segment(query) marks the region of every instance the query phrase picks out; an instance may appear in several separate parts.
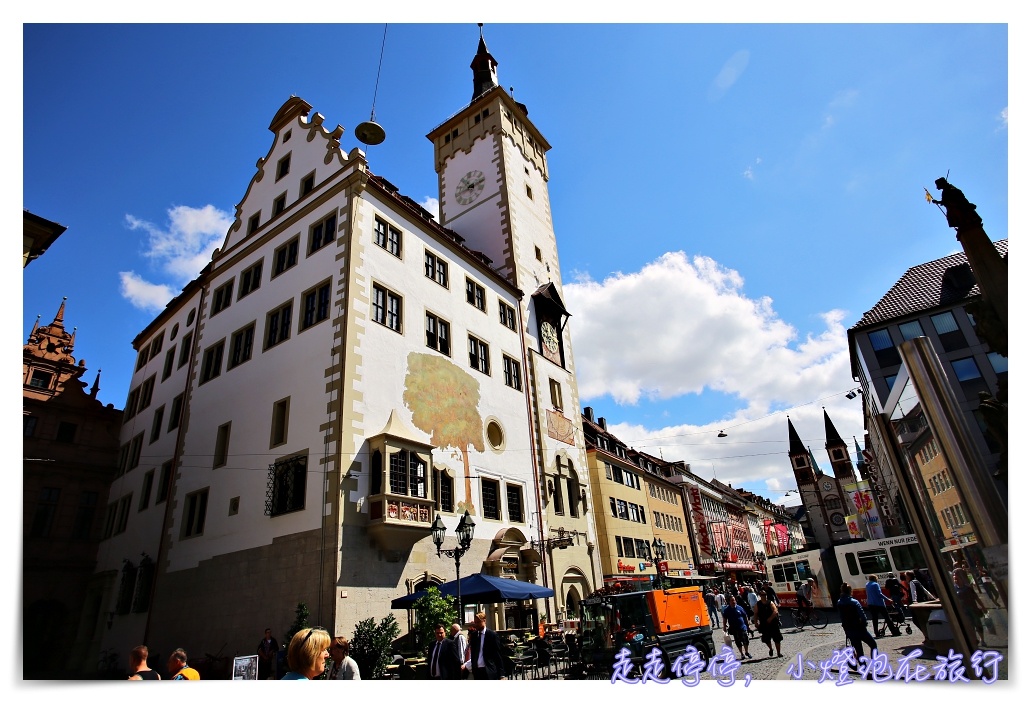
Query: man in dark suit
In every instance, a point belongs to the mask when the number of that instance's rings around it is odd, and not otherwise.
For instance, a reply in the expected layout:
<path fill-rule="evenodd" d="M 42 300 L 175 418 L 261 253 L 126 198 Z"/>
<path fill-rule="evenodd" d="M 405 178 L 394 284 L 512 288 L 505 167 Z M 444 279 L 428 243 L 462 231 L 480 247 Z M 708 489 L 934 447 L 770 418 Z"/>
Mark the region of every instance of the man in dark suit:
<path fill-rule="evenodd" d="M 452 639 L 447 638 L 445 624 L 437 623 L 434 628 L 435 634 L 435 640 L 429 650 L 429 673 L 431 679 L 448 680 L 461 680 L 461 660 L 456 642 Z"/>
<path fill-rule="evenodd" d="M 474 622 L 475 628 L 470 644 L 472 670 L 474 679 L 479 680 L 485 679 L 490 680 L 504 679 L 505 675 L 505 667 L 498 635 L 493 630 L 486 628 L 486 615 L 481 612 L 476 614 Z"/>

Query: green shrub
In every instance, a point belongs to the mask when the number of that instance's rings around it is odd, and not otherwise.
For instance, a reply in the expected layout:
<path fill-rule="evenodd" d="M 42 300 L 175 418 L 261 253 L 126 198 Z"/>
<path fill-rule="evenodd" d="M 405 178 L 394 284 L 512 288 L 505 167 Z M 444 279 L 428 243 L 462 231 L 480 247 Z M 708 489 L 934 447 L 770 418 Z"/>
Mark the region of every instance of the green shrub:
<path fill-rule="evenodd" d="M 377 625 L 372 617 L 359 621 L 351 638 L 351 656 L 358 665 L 362 679 L 381 679 L 385 674 L 387 666 L 390 662 L 393 642 L 399 635 L 400 629 L 392 613 L 382 619 Z"/>
<path fill-rule="evenodd" d="M 450 636 L 450 625 L 456 621 L 456 606 L 454 597 L 441 595 L 437 587 L 429 587 L 426 594 L 414 602 L 412 608 L 416 614 L 416 624 L 413 628 L 416 649 L 420 652 L 428 654 L 428 650 L 435 638 L 434 627 L 436 623 L 441 622 L 445 624 L 447 636 Z"/>

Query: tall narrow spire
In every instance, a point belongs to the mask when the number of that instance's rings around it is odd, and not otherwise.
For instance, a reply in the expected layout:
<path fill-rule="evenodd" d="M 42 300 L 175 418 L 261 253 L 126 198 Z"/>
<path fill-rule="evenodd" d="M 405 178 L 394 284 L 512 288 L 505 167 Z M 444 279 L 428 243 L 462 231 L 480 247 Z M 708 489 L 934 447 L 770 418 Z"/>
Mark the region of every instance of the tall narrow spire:
<path fill-rule="evenodd" d="M 824 408 L 824 418 L 826 442 L 826 447 L 828 448 L 832 446 L 847 446 L 837 431 Z"/>
<path fill-rule="evenodd" d="M 470 66 L 473 71 L 473 79 L 474 85 L 472 102 L 489 90 L 498 85 L 496 72 L 497 62 L 487 48 L 483 34 L 483 24 L 479 22 L 480 36 L 477 52 Z"/>
<path fill-rule="evenodd" d="M 95 399 L 97 397 L 100 387 L 100 376 L 102 370 L 98 369 L 96 377 L 90 393 L 90 397 Z"/>
<path fill-rule="evenodd" d="M 37 314 L 37 316 L 32 329 L 29 336 L 30 343 L 35 336 L 38 330 L 39 326 L 39 321 L 42 315 Z"/>
<path fill-rule="evenodd" d="M 68 297 L 63 297 L 61 304 L 57 313 L 53 321 L 50 326 L 53 327 L 57 327 L 63 330 L 64 324 L 64 320 L 65 304 Z"/>
<path fill-rule="evenodd" d="M 789 442 L 789 451 L 790 455 L 803 455 L 808 452 L 800 438 L 788 416 Z"/>

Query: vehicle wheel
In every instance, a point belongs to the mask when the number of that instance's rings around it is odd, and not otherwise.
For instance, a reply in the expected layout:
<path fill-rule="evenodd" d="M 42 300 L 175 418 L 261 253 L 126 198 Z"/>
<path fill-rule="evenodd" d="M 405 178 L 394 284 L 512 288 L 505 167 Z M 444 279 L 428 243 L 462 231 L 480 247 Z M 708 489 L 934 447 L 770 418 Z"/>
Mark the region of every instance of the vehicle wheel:
<path fill-rule="evenodd" d="M 823 613 L 813 608 L 810 614 L 810 623 L 817 629 L 824 629 L 828 623 L 827 617 Z"/>
<path fill-rule="evenodd" d="M 799 609 L 795 608 L 790 610 L 793 624 L 796 629 L 801 630 L 803 626 Z"/>

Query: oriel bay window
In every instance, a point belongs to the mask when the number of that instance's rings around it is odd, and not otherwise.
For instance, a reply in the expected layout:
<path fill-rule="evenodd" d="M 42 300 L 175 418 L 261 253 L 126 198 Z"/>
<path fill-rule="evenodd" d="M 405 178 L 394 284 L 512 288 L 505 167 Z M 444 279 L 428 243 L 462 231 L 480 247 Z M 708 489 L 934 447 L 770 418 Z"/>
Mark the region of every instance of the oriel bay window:
<path fill-rule="evenodd" d="M 390 490 L 392 494 L 426 498 L 427 494 L 426 488 L 427 468 L 426 462 L 419 457 L 416 452 L 403 450 L 390 454 L 389 481 Z"/>
<path fill-rule="evenodd" d="M 384 548 L 392 549 L 408 547 L 427 533 L 437 510 L 451 512 L 455 511 L 453 494 L 454 478 L 450 471 L 434 471 L 432 464 L 433 446 L 412 440 L 411 430 L 392 413 L 383 432 L 369 439 L 369 493 L 368 500 L 369 534 Z"/>

